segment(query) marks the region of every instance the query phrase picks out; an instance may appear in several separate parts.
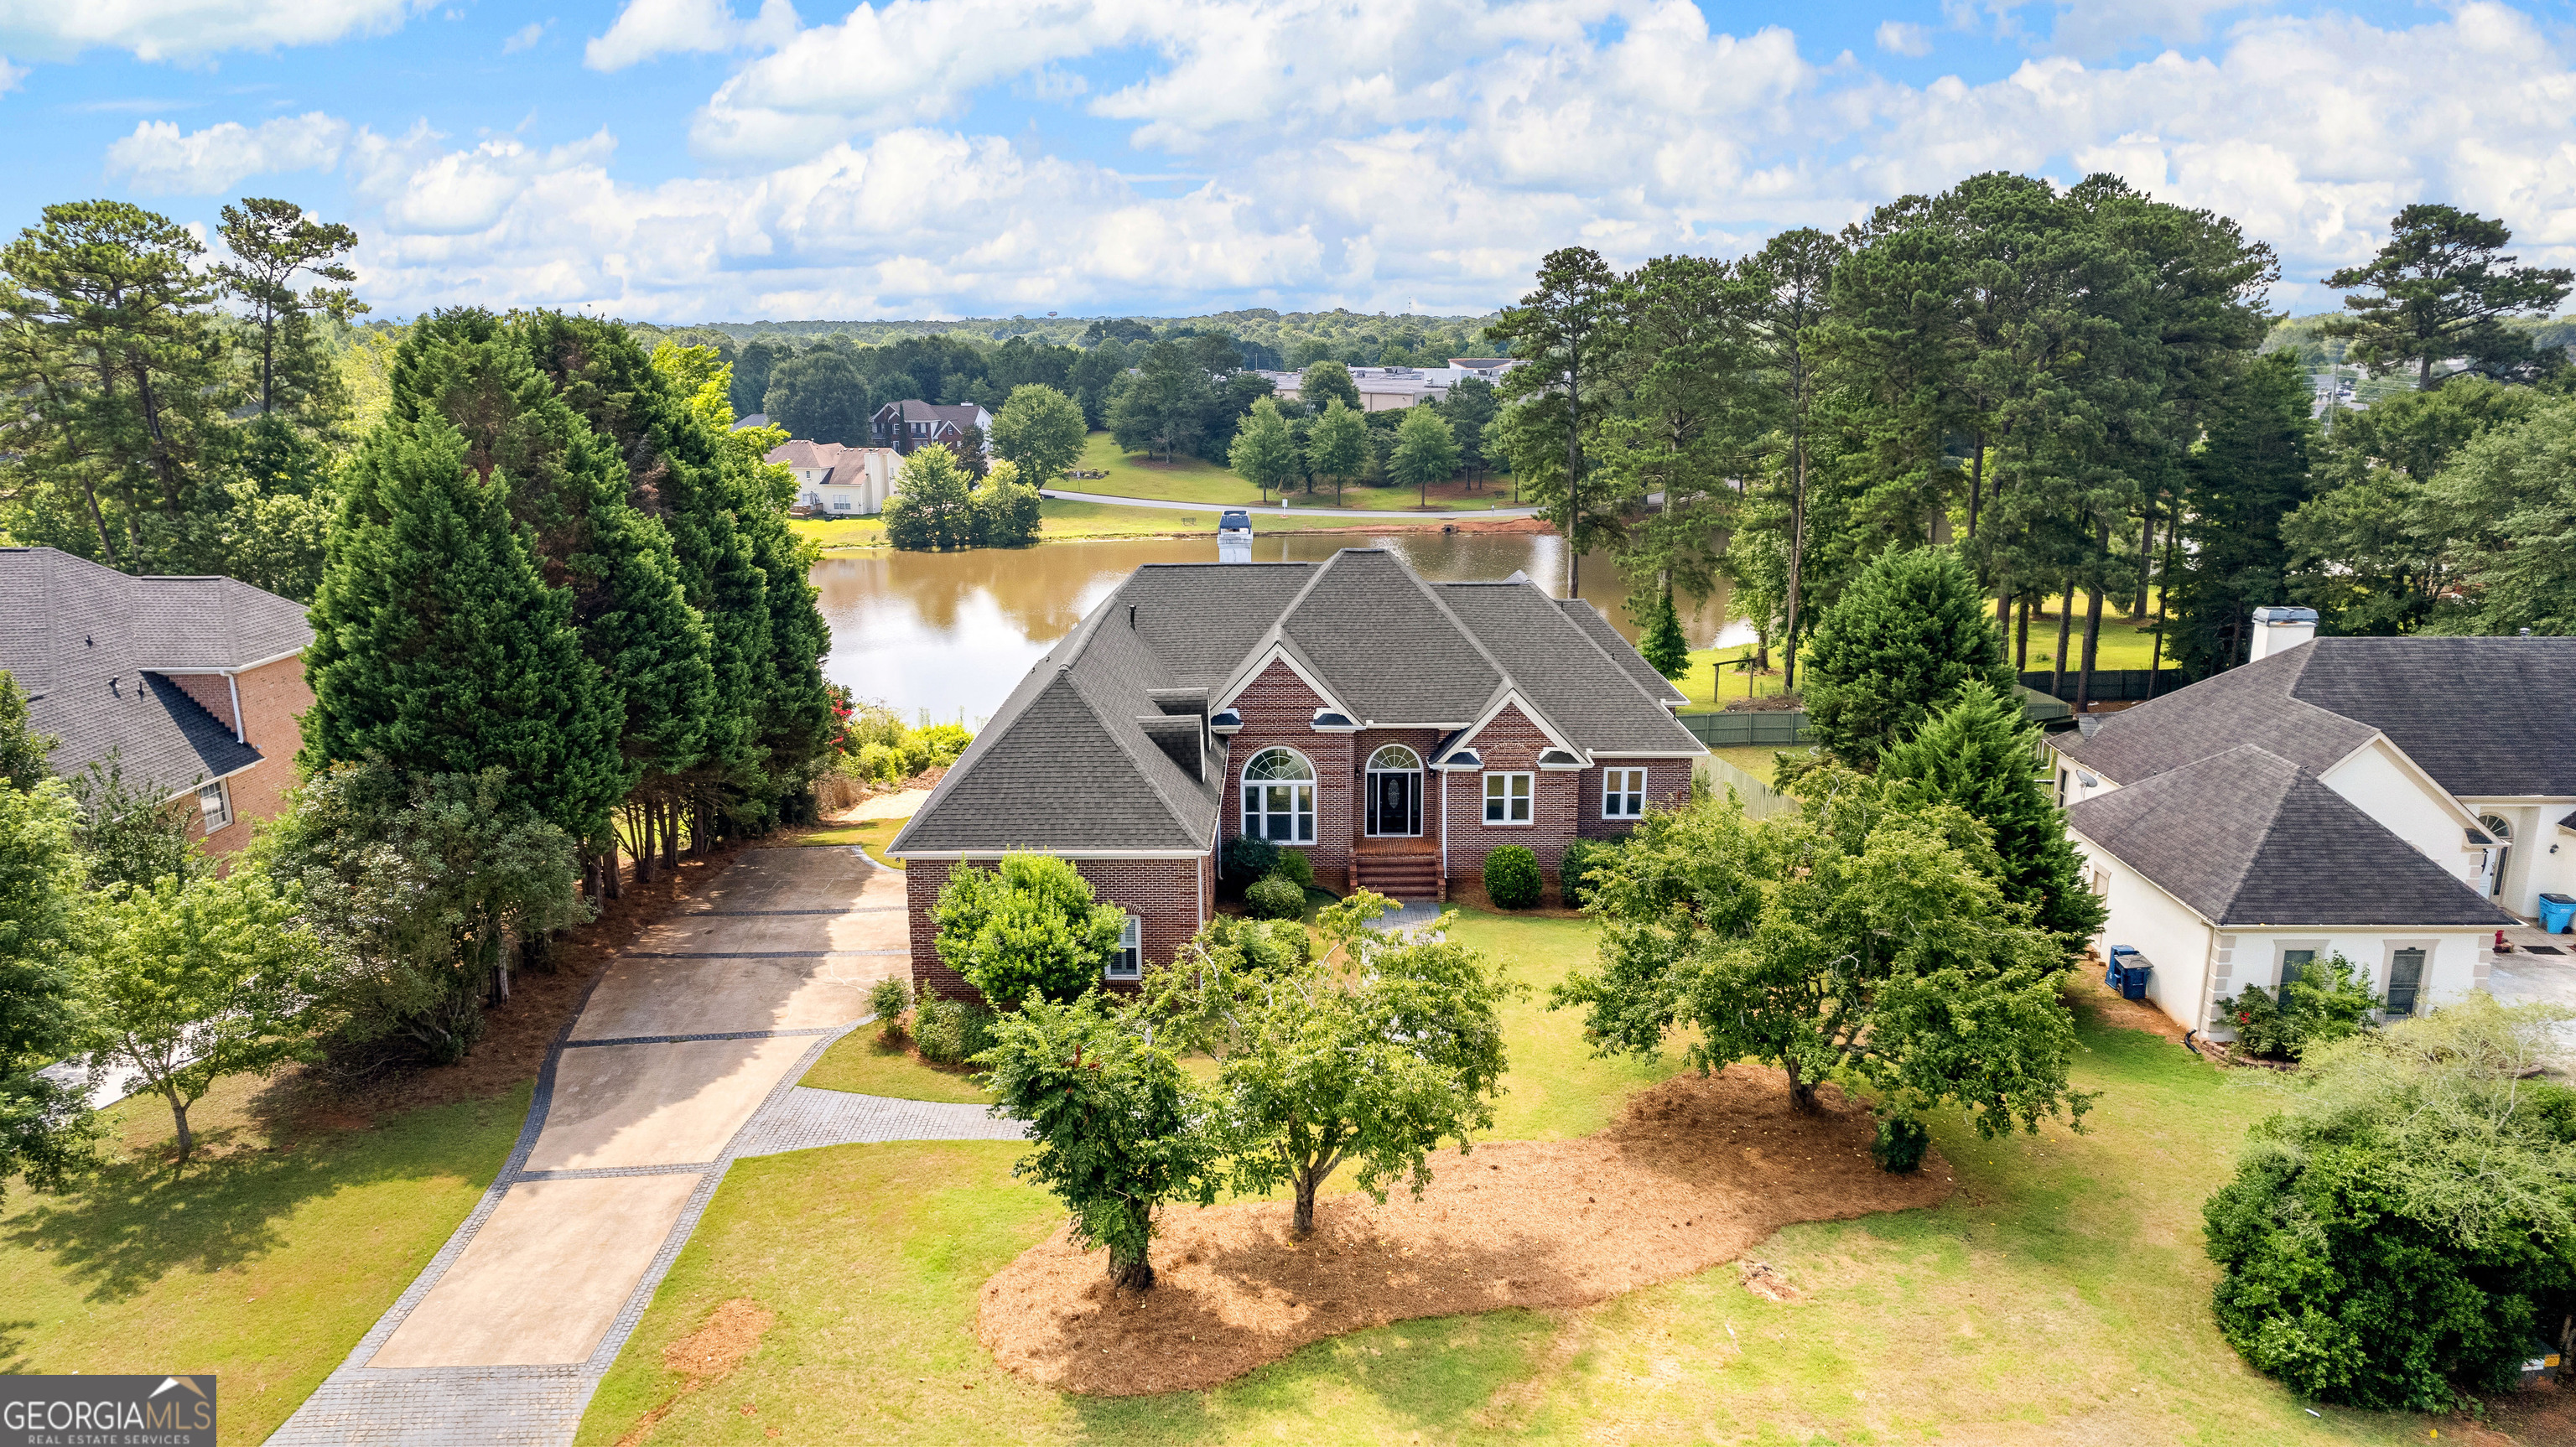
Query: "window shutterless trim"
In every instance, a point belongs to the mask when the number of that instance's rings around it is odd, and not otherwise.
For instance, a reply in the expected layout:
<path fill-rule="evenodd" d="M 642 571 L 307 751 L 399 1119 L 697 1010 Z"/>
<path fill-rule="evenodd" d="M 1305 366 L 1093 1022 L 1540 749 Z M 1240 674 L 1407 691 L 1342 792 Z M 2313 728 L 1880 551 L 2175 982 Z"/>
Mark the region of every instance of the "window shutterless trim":
<path fill-rule="evenodd" d="M 1535 772 L 1526 770 L 1485 771 L 1482 795 L 1485 807 L 1481 820 L 1484 827 L 1533 827 L 1535 823 Z M 1526 786 L 1518 793 L 1512 792 L 1510 783 L 1504 782 L 1502 793 L 1494 793 L 1494 782 L 1519 780 Z M 1526 817 L 1515 819 L 1508 817 L 1513 803 L 1522 805 Z M 1497 803 L 1504 805 L 1505 818 L 1493 818 L 1493 806 Z"/>
<path fill-rule="evenodd" d="M 1644 808 L 1649 798 L 1649 771 L 1641 766 L 1613 766 L 1602 769 L 1602 800 L 1601 817 L 1605 820 L 1634 820 L 1642 818 Z M 1613 775 L 1634 775 L 1633 787 L 1611 788 Z M 1614 798 L 1633 801 L 1634 809 L 1615 811 L 1610 807 Z"/>

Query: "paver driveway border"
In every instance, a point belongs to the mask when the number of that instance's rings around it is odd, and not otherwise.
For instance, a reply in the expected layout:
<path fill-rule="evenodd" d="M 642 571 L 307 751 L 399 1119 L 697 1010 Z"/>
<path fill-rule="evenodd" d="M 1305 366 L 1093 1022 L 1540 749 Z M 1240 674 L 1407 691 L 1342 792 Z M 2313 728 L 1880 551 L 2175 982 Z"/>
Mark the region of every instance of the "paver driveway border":
<path fill-rule="evenodd" d="M 838 1026 L 729 1034 L 726 1038 L 810 1037 L 811 1043 L 714 1160 L 683 1164 L 532 1172 L 526 1168 L 546 1122 L 564 1052 L 594 1044 L 571 1039 L 584 1010 L 612 969 L 603 967 L 548 1049 L 524 1125 L 505 1164 L 466 1220 L 341 1364 L 268 1440 L 283 1447 L 311 1444 L 398 1444 L 402 1447 L 468 1447 L 468 1443 L 560 1447 L 571 1442 L 594 1390 L 621 1351 L 735 1159 L 837 1144 L 918 1139 L 1019 1139 L 1020 1123 L 989 1118 L 981 1106 L 898 1100 L 802 1087 L 795 1084 L 833 1042 L 869 1021 L 865 1017 Z M 368 1364 L 455 1265 L 517 1184 L 540 1181 L 687 1174 L 699 1177 L 650 1262 L 588 1358 L 575 1364 L 377 1367 Z M 870 871 L 885 870 L 856 847 L 846 848 Z"/>

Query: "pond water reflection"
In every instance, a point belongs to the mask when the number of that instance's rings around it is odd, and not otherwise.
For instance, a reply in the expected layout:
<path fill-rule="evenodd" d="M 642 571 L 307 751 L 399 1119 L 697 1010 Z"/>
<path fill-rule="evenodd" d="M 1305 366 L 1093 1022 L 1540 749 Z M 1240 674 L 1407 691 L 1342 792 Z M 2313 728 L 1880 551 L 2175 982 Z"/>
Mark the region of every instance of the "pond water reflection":
<path fill-rule="evenodd" d="M 1209 537 L 1049 542 L 1022 550 L 981 550 L 944 554 L 883 551 L 823 558 L 810 574 L 833 637 L 825 675 L 859 694 L 940 719 L 977 721 L 990 715 L 1029 666 L 1136 567 L 1150 563 L 1215 562 L 1217 543 Z M 1382 546 L 1395 550 L 1424 577 L 1444 581 L 1499 579 L 1521 570 L 1557 596 L 1566 594 L 1565 541 L 1552 534 L 1395 532 L 1377 536 L 1284 534 L 1258 538 L 1251 546 L 1254 561 L 1320 561 L 1341 547 Z M 1619 577 L 1606 554 L 1582 559 L 1583 591 L 1624 635 L 1636 637 Z M 1723 590 L 1682 620 L 1694 647 L 1749 638 L 1749 628 L 1725 618 Z"/>

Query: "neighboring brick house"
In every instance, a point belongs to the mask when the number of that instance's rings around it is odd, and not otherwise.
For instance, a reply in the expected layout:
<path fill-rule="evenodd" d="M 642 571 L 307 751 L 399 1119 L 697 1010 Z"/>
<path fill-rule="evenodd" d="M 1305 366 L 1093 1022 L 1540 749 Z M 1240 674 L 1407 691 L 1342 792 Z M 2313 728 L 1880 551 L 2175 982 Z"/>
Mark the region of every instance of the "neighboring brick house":
<path fill-rule="evenodd" d="M 51 766 L 66 778 L 112 760 L 129 785 L 147 786 L 193 807 L 192 824 L 208 854 L 226 854 L 247 844 L 252 822 L 277 815 L 294 780 L 302 713 L 313 704 L 300 656 L 312 639 L 304 606 L 226 577 L 132 577 L 49 548 L 0 548 L 0 664 L 29 696 L 31 727 L 57 738 Z"/>
<path fill-rule="evenodd" d="M 1623 835 L 1648 806 L 1687 798 L 1692 764 L 1706 751 L 1672 716 L 1682 699 L 1587 602 L 1552 599 L 1521 575 L 1499 583 L 1425 583 L 1388 551 L 1347 549 L 1323 563 L 1150 565 L 1139 569 L 1031 670 L 890 848 L 907 862 L 914 982 L 947 995 L 968 988 L 936 958 L 929 910 L 958 862 L 988 864 L 1005 851 L 1041 851 L 1071 860 L 1101 895 L 1131 915 L 1131 952 L 1111 968 L 1113 982 L 1170 959 L 1213 912 L 1217 862 L 1227 840 L 1247 832 L 1307 852 L 1319 884 L 1339 892 L 1365 886 L 1403 901 L 1446 900 L 1451 878 L 1477 878 L 1487 851 L 1508 844 L 1531 846 L 1552 878 L 1568 840 Z"/>
<path fill-rule="evenodd" d="M 992 456 L 992 417 L 984 408 L 977 404 L 940 405 L 914 399 L 889 403 L 879 408 L 871 421 L 875 445 L 905 454 L 924 444 L 939 443 L 958 451 L 966 445 L 966 430 L 975 429 L 983 456 Z"/>
<path fill-rule="evenodd" d="M 855 447 L 797 439 L 775 448 L 764 457 L 764 462 L 789 467 L 796 480 L 798 502 L 822 515 L 874 515 L 880 513 L 898 490 L 901 456 L 892 449 L 880 447 Z"/>

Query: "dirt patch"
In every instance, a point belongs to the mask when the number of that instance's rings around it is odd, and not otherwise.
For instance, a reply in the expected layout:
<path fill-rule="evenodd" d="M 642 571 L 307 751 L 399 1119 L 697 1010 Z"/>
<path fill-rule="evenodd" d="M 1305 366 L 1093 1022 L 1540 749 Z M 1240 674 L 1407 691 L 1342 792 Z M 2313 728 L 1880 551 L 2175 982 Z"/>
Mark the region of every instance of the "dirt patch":
<path fill-rule="evenodd" d="M 2088 1010 L 2106 1025 L 2142 1031 L 2183 1045 L 2187 1030 L 2154 1004 L 2144 1000 L 2130 1000 L 2103 984 L 2104 964 L 2097 955 L 2088 950 L 2076 967 L 2076 973 L 2061 989 L 2061 995 L 2070 1006 Z"/>
<path fill-rule="evenodd" d="M 1771 712 L 1796 711 L 1805 708 L 1802 694 L 1784 693 L 1732 699 L 1725 701 L 1722 712 Z"/>
<path fill-rule="evenodd" d="M 774 1313 L 747 1297 L 722 1302 L 701 1329 L 666 1346 L 663 1355 L 664 1368 L 685 1378 L 681 1386 L 637 1421 L 634 1427 L 618 1439 L 617 1447 L 636 1447 L 647 1440 L 677 1403 L 706 1384 L 723 1379 L 735 1370 L 758 1345 L 763 1334 L 776 1319 Z"/>
<path fill-rule="evenodd" d="M 1640 1096 L 1612 1129 L 1577 1141 L 1496 1143 L 1433 1157 L 1434 1180 L 1419 1201 L 1399 1190 L 1381 1208 L 1357 1192 L 1319 1203 L 1315 1233 L 1304 1243 L 1290 1239 L 1288 1202 L 1168 1211 L 1154 1251 L 1158 1283 L 1149 1293 L 1117 1293 L 1106 1283 L 1104 1254 L 1076 1252 L 1060 1230 L 995 1275 L 981 1290 L 977 1336 L 1005 1368 L 1054 1389 L 1111 1397 L 1200 1389 L 1223 1383 L 1319 1339 L 1404 1319 L 1514 1308 L 1581 1307 L 1733 1259 L 1784 1225 L 1932 1205 L 1953 1191 L 1952 1170 L 1936 1153 L 1914 1176 L 1888 1176 L 1869 1161 L 1872 1124 L 1867 1110 L 1828 1085 L 1818 1115 L 1794 1113 L 1779 1072 L 1735 1064 L 1714 1077 L 1682 1076 Z"/>

